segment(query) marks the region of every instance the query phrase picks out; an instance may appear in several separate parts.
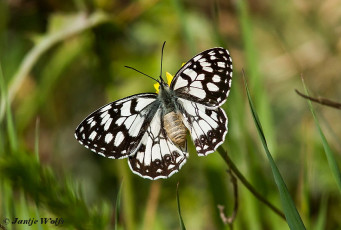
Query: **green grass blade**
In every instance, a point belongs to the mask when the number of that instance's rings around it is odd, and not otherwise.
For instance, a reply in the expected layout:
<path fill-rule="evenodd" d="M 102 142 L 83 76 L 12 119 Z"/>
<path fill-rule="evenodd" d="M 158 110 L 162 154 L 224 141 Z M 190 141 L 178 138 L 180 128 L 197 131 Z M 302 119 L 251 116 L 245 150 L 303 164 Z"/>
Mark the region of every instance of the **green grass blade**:
<path fill-rule="evenodd" d="M 195 49 L 195 40 L 191 33 L 189 29 L 190 28 L 186 18 L 187 16 L 186 12 L 183 5 L 184 4 L 183 1 L 177 0 L 173 0 L 172 3 L 173 3 L 173 7 L 177 16 L 178 16 L 180 21 L 182 22 L 181 25 L 182 30 L 186 43 L 186 44 L 191 52 L 194 53 Z"/>
<path fill-rule="evenodd" d="M 31 70 L 40 58 L 44 54 L 50 49 L 58 43 L 66 39 L 82 32 L 91 28 L 92 28 L 109 21 L 110 17 L 101 11 L 97 11 L 85 18 L 83 13 L 81 13 L 70 16 L 70 18 L 65 24 L 65 25 L 46 34 L 41 38 L 40 42 L 36 45 L 27 53 L 14 76 L 13 77 L 9 85 L 9 89 L 7 92 L 6 100 L 3 98 L 1 98 L 0 112 L 0 121 L 2 121 L 4 113 L 6 108 L 4 105 L 11 104 L 16 94 Z"/>
<path fill-rule="evenodd" d="M 280 193 L 280 197 L 286 219 L 290 229 L 306 229 L 299 214 L 292 199 L 284 181 L 272 157 L 268 148 L 261 124 L 258 118 L 258 116 L 254 108 L 246 81 L 244 78 L 245 86 L 249 103 L 253 117 L 264 148 L 271 167 L 275 182 Z"/>
<path fill-rule="evenodd" d="M 2 99 L 1 106 L 4 106 L 5 103 L 6 114 L 7 130 L 9 142 L 12 151 L 13 151 L 17 149 L 18 142 L 14 126 L 13 118 L 11 110 L 9 103 L 7 103 L 7 99 L 6 94 L 7 90 L 6 85 L 3 74 L 2 69 L 1 62 L 0 65 L 0 88 Z"/>
<path fill-rule="evenodd" d="M 243 175 L 236 166 L 232 160 L 231 160 L 226 151 L 222 146 L 219 146 L 217 150 L 218 152 L 224 160 L 230 169 L 239 180 L 259 201 L 263 203 L 272 210 L 272 211 L 285 220 L 285 217 L 283 213 L 276 207 L 272 204 L 254 188 Z"/>
<path fill-rule="evenodd" d="M 325 195 L 323 195 L 321 200 L 320 205 L 319 211 L 316 223 L 315 222 L 313 230 L 321 230 L 326 229 L 327 217 L 327 216 L 328 197 Z"/>
<path fill-rule="evenodd" d="M 321 128 L 317 117 L 314 109 L 310 100 L 308 100 L 308 104 L 312 114 L 317 128 L 322 141 L 323 147 L 324 148 L 328 163 L 334 177 L 338 186 L 340 193 L 341 191 L 341 174 L 336 160 L 334 156 L 334 154 L 330 147 L 324 134 Z M 302 77 L 302 83 L 304 87 L 306 93 L 309 97 L 309 94 L 303 79 Z"/>
<path fill-rule="evenodd" d="M 34 145 L 35 144 L 34 150 L 36 157 L 38 163 L 40 161 L 39 152 L 39 135 L 40 121 L 38 117 L 36 121 L 35 134 L 35 141 Z"/>
<path fill-rule="evenodd" d="M 177 202 L 178 212 L 180 223 L 180 229 L 182 230 L 186 230 L 182 217 L 181 212 L 179 197 L 178 189 L 179 187 L 179 182 L 177 185 L 176 194 Z"/>
<path fill-rule="evenodd" d="M 120 211 L 121 197 L 121 193 L 122 189 L 123 181 L 122 181 L 120 186 L 119 189 L 116 199 L 115 215 L 115 228 L 113 229 L 117 230 L 118 228 L 119 215 Z"/>

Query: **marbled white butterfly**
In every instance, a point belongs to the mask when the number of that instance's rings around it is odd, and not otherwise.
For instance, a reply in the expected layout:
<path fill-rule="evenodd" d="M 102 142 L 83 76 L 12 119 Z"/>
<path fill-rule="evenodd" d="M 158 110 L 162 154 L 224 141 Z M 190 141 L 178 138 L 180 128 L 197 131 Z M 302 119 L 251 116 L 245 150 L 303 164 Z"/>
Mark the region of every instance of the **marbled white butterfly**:
<path fill-rule="evenodd" d="M 160 73 L 160 80 L 153 79 L 159 83 L 159 93 L 145 93 L 133 95 L 113 102 L 102 107 L 88 116 L 77 128 L 75 132 L 76 139 L 87 148 L 105 157 L 116 159 L 129 158 L 129 166 L 134 173 L 145 178 L 152 179 L 166 178 L 178 172 L 188 157 L 186 138 L 186 133 L 188 129 L 199 156 L 204 156 L 215 151 L 224 141 L 227 130 L 227 117 L 224 111 L 220 107 L 226 100 L 230 90 L 232 77 L 232 61 L 228 51 L 223 48 L 212 48 L 193 57 L 178 71 L 169 85 L 163 80 Z"/>

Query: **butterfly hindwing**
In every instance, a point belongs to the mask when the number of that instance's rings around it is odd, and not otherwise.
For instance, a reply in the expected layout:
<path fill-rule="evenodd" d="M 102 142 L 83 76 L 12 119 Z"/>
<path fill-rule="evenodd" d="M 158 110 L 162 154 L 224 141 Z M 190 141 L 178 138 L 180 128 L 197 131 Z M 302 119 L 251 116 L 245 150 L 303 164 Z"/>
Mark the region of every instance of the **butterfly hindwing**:
<path fill-rule="evenodd" d="M 232 61 L 228 51 L 223 48 L 214 48 L 202 52 L 191 59 L 177 72 L 170 86 L 171 89 L 175 91 L 176 96 L 183 98 L 212 107 L 216 107 L 221 105 L 225 102 L 231 87 L 232 73 Z"/>
<path fill-rule="evenodd" d="M 184 123 L 188 130 L 189 130 L 197 152 L 199 156 L 206 155 L 215 151 L 219 145 L 221 145 L 223 142 L 227 133 L 227 126 L 228 120 L 226 115 L 224 111 L 220 108 L 211 108 L 201 104 L 189 101 L 185 99 L 180 99 L 178 100 L 181 104 L 183 119 Z"/>
<path fill-rule="evenodd" d="M 129 165 L 132 171 L 137 174 L 145 178 L 151 179 L 166 178 L 177 172 L 186 161 L 188 155 L 186 147 L 182 149 L 171 142 L 167 136 L 163 128 L 161 113 L 161 110 L 158 110 L 145 133 L 142 139 L 141 144 L 136 153 L 129 157 Z"/>
<path fill-rule="evenodd" d="M 78 141 L 87 148 L 103 156 L 116 159 L 119 158 L 124 158 L 134 153 L 139 145 L 143 136 L 156 112 L 158 110 L 159 104 L 156 100 L 156 94 L 148 93 L 144 94 L 139 94 L 124 98 L 106 105 L 89 115 L 77 128 L 75 132 L 75 136 Z"/>

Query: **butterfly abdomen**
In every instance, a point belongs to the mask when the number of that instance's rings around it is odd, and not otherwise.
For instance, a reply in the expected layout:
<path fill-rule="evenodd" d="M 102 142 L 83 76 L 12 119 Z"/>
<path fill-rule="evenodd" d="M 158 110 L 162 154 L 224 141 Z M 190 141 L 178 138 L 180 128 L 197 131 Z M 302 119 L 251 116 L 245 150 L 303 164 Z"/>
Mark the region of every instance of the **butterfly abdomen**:
<path fill-rule="evenodd" d="M 185 147 L 186 137 L 186 128 L 183 123 L 181 117 L 178 113 L 174 112 L 168 112 L 163 118 L 164 126 L 165 132 L 166 130 L 167 135 L 173 143 L 179 146 L 184 147 Z"/>

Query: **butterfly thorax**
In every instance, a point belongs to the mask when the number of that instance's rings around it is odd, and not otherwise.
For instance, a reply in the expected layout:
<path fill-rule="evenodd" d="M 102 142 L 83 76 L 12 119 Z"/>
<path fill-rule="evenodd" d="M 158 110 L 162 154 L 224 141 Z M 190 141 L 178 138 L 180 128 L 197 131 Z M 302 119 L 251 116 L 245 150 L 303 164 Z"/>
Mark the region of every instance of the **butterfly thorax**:
<path fill-rule="evenodd" d="M 163 112 L 166 114 L 173 111 L 177 111 L 178 109 L 178 108 L 175 95 L 174 96 L 174 91 L 171 90 L 167 84 L 162 82 L 160 85 L 158 97 L 158 99 L 163 107 Z"/>
<path fill-rule="evenodd" d="M 172 142 L 177 145 L 183 148 L 185 147 L 186 139 L 186 128 L 183 123 L 181 114 L 178 108 L 178 103 L 176 102 L 176 98 L 173 91 L 165 84 L 160 84 L 160 89 L 158 97 L 159 100 L 163 102 L 161 103 L 162 107 L 162 121 L 167 135 Z"/>

